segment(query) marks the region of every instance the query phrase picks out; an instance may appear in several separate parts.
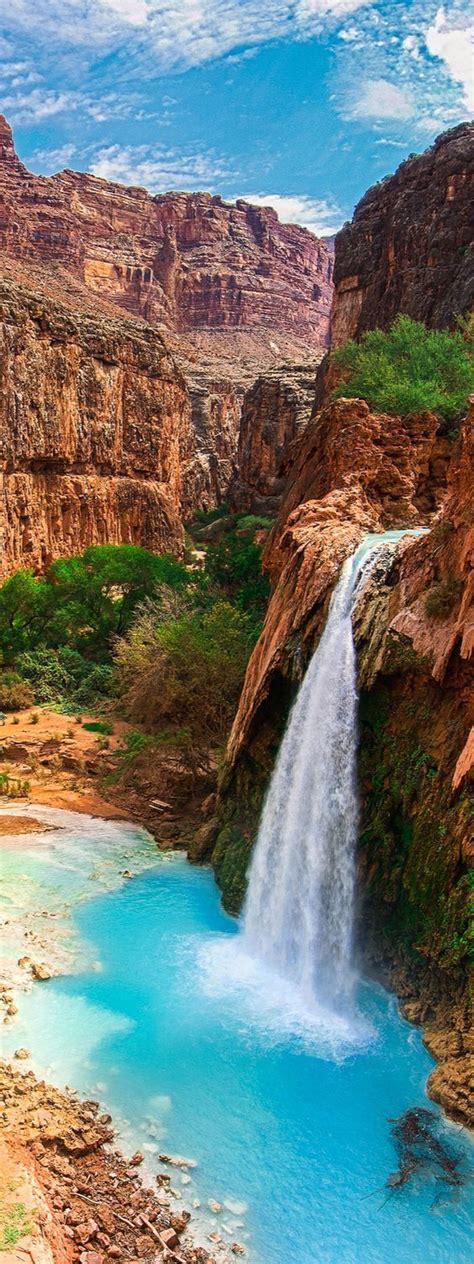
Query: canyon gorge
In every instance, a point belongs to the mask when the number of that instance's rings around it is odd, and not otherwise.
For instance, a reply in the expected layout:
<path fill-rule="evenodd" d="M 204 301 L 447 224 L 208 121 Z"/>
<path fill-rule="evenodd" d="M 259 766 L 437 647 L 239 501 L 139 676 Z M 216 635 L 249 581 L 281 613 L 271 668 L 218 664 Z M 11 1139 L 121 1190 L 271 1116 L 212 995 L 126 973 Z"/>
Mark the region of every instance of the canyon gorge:
<path fill-rule="evenodd" d="M 2 314 L 3 364 L 8 364 L 8 387 L 3 376 L 1 419 L 5 495 L 2 566 L 25 561 L 39 568 L 70 546 L 114 539 L 177 549 L 180 524 L 194 509 L 224 500 L 237 472 L 240 419 L 244 394 L 260 373 L 299 361 L 313 374 L 329 339 L 333 258 L 331 249 L 303 228 L 281 225 L 274 211 L 238 202 L 234 205 L 205 193 L 150 196 L 145 190 L 129 188 L 70 170 L 48 178 L 31 175 L 16 156 L 10 128 L 3 116 L 0 122 L 0 244 L 4 308 Z M 144 413 L 141 433 L 135 429 L 139 395 Z M 145 452 L 138 454 L 133 433 L 144 435 Z M 23 400 L 30 422 L 18 418 L 18 400 Z M 55 385 L 40 381 L 42 367 L 53 374 Z M 31 423 L 30 391 L 34 396 L 35 425 Z M 59 451 L 54 450 L 58 430 L 64 432 Z M 115 454 L 101 460 L 104 443 Z M 101 481 L 110 475 L 117 481 L 112 488 Z M 49 337 L 53 351 L 41 356 Z M 93 319 L 105 326 L 92 334 Z M 137 365 L 140 380 L 131 387 Z"/>
<path fill-rule="evenodd" d="M 15 986 L 29 976 L 18 1023 L 23 1045 L 38 1040 L 40 1075 L 55 1068 L 54 1092 L 30 1077 L 29 1104 L 18 1107 L 20 1068 L 5 1072 L 7 1140 L 16 1127 L 48 1173 L 46 1219 L 54 1197 L 60 1243 L 41 1264 L 98 1264 L 159 1259 L 211 1264 L 256 1249 L 258 1264 L 313 1264 L 308 1211 L 316 1189 L 331 1260 L 341 1259 L 343 1201 L 325 1204 L 340 1116 L 378 1101 L 372 1179 L 358 1117 L 345 1156 L 359 1258 L 371 1241 L 381 1260 L 397 1249 L 399 1203 L 390 1196 L 418 1171 L 415 1145 L 394 1175 L 386 1173 L 386 1120 L 423 1119 L 422 1082 L 441 1122 L 473 1127 L 473 1048 L 469 991 L 474 755 L 474 398 L 453 417 L 434 407 L 383 409 L 371 398 L 351 397 L 338 349 L 405 316 L 458 338 L 462 356 L 472 337 L 474 127 L 461 123 L 367 191 L 332 246 L 300 226 L 281 224 L 273 210 L 200 192 L 156 194 L 68 170 L 46 177 L 31 174 L 17 157 L 9 124 L 0 115 L 0 561 L 2 580 L 27 567 L 40 582 L 53 561 L 76 560 L 91 545 L 132 545 L 176 559 L 165 597 L 142 581 L 130 624 L 113 623 L 100 704 L 85 725 L 80 692 L 67 709 L 68 732 L 26 672 L 31 699 L 17 735 L 3 715 L 3 766 L 35 756 L 21 830 L 29 841 L 26 945 L 17 940 L 17 911 L 11 921 Z M 214 730 L 195 678 L 180 673 L 174 696 L 170 651 L 183 626 L 188 630 L 178 667 L 207 663 L 208 645 L 216 643 L 226 671 L 205 677 L 221 725 Z M 432 1203 L 404 1221 L 413 1264 L 420 1262 L 431 1231 L 442 1259 L 451 1233 Z M 134 1158 L 127 1164 L 107 1150 L 110 1116 L 59 1094 L 66 1083 L 110 1103 Z M 43 918 L 49 897 L 40 851 L 59 880 L 50 912 L 60 928 L 50 963 Z M 207 1244 L 196 1248 L 173 1201 L 181 1179 Z M 45 677 L 55 652 L 80 657 L 69 633 L 76 589 L 65 608 L 70 621 L 39 659 Z M 266 1163 L 268 1202 L 279 1209 L 275 1228 L 266 1205 L 249 1228 L 246 1215 Z M 29 1058 L 14 1031 L 16 1004 L 5 984 L 8 1054 Z M 78 643 L 93 660 L 95 628 L 80 606 Z M 52 1018 L 71 1033 L 56 1050 L 43 1007 L 49 986 Z M 91 1198 L 90 1180 L 100 1182 L 102 1200 L 90 1226 L 79 1200 Z M 377 1182 L 390 1201 L 386 1222 L 369 1211 Z M 6 823 L 9 883 L 23 872 Z M 107 603 L 95 602 L 104 625 L 120 587 L 108 579 Z M 144 1198 L 134 1162 L 159 1188 Z M 205 1176 L 185 1156 L 193 1145 L 204 1157 Z M 253 1090 L 271 1065 L 268 1099 Z M 230 1153 L 221 1200 L 219 1154 Z M 46 975 L 33 975 L 39 948 L 47 957 Z M 177 1159 L 164 1145 L 168 1115 Z M 29 662 L 25 637 L 13 668 Z M 321 1130 L 318 1168 L 311 1128 Z M 47 1109 L 43 1139 L 36 1110 Z M 289 1165 L 282 1164 L 281 1119 Z M 322 1092 L 312 1089 L 316 1064 Z"/>

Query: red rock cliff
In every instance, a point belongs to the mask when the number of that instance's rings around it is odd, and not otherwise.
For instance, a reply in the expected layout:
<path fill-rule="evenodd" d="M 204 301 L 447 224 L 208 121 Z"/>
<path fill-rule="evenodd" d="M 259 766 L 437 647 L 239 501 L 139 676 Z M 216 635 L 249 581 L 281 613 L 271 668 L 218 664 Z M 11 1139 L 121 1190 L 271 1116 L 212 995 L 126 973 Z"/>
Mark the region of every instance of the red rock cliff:
<path fill-rule="evenodd" d="M 16 155 L 9 126 L 0 115 L 0 248 L 2 259 L 20 265 L 43 269 L 42 290 L 52 281 L 57 298 L 68 303 L 68 290 L 80 295 L 79 306 L 87 305 L 83 291 L 89 292 L 89 312 L 108 303 L 110 313 L 116 307 L 115 349 L 120 338 L 119 321 L 121 316 L 125 359 L 130 317 L 144 321 L 165 334 L 188 388 L 191 407 L 192 436 L 183 464 L 180 509 L 188 517 L 196 507 L 210 507 L 225 498 L 237 472 L 240 417 L 243 395 L 258 375 L 280 362 L 316 363 L 328 338 L 332 283 L 332 251 L 305 229 L 280 224 L 274 211 L 240 202 L 232 206 L 206 193 L 172 193 L 152 197 L 143 189 L 131 188 L 67 170 L 49 178 L 31 175 Z M 10 555 L 19 561 L 18 542 L 13 546 L 6 538 Z M 159 539 L 143 522 L 143 539 Z M 17 428 L 21 429 L 21 402 L 18 398 Z M 74 549 L 74 532 L 67 533 L 68 545 Z M 175 536 L 171 531 L 167 545 L 174 547 Z M 16 515 L 25 516 L 20 503 Z"/>
<path fill-rule="evenodd" d="M 0 454 L 2 474 L 2 499 L 0 504 L 1 570 L 4 575 L 22 564 L 40 570 L 55 557 L 74 553 L 95 542 L 134 542 L 159 551 L 182 549 L 182 476 L 192 448 L 189 400 L 184 382 L 160 336 L 140 321 L 115 317 L 113 308 L 94 303 L 80 286 L 69 290 L 31 268 L 6 267 L 0 282 Z"/>
<path fill-rule="evenodd" d="M 328 343 L 331 297 L 332 256 L 326 245 L 303 227 L 281 224 L 272 208 L 257 208 L 241 200 L 234 205 L 207 193 L 168 193 L 151 197 L 144 189 L 127 187 L 68 170 L 47 178 L 30 174 L 16 156 L 7 121 L 0 115 L 0 250 L 13 257 L 62 266 L 93 290 L 132 313 L 173 330 L 261 328 L 296 336 L 317 350 Z"/>
<path fill-rule="evenodd" d="M 452 327 L 456 314 L 468 311 L 474 301 L 472 208 L 474 193 L 474 127 L 466 123 L 441 135 L 430 149 L 403 162 L 394 174 L 368 190 L 356 208 L 353 219 L 336 237 L 335 284 L 331 342 L 335 347 L 375 326 L 386 328 L 400 311 L 433 327 Z"/>

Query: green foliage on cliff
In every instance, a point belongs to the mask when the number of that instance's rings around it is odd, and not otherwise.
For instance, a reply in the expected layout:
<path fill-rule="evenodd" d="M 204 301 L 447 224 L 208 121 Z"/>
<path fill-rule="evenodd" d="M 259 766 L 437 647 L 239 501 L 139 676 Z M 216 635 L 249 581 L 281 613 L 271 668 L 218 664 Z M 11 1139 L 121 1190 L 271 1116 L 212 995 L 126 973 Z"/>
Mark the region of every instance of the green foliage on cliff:
<path fill-rule="evenodd" d="M 427 409 L 451 424 L 460 419 L 465 412 L 468 397 L 474 386 L 474 363 L 472 353 L 461 331 L 453 333 L 439 330 L 428 330 L 424 324 L 401 314 L 388 331 L 377 329 L 364 333 L 358 343 L 350 341 L 333 353 L 332 360 L 344 371 L 344 380 L 333 392 L 334 398 L 343 397 L 362 398 L 379 411 L 405 415 Z"/>

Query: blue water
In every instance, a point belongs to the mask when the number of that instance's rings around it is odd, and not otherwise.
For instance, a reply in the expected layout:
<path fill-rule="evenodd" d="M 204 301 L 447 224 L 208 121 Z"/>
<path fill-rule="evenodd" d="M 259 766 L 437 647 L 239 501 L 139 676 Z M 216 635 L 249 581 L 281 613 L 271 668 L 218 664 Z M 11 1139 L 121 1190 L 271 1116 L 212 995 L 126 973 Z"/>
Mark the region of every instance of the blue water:
<path fill-rule="evenodd" d="M 426 1104 L 424 1085 L 432 1064 L 416 1031 L 399 1017 L 394 999 L 374 984 L 362 984 L 359 997 L 360 1016 L 350 1029 L 338 1028 L 323 1014 L 313 1018 L 292 1009 L 291 997 L 277 995 L 272 977 L 253 973 L 252 964 L 242 956 L 236 923 L 222 912 L 211 872 L 190 867 L 182 858 L 164 858 L 119 888 L 77 904 L 74 911 L 76 933 L 90 945 L 93 968 L 37 986 L 22 1001 L 14 1047 L 29 1042 L 37 1065 L 57 1081 L 98 1096 L 120 1121 L 125 1145 L 144 1149 L 150 1174 L 160 1169 L 159 1150 L 192 1158 L 198 1164 L 183 1177 L 178 1170 L 172 1181 L 184 1204 L 202 1203 L 195 1213 L 198 1237 L 217 1227 L 224 1240 L 244 1242 L 250 1264 L 463 1264 L 472 1258 L 469 1247 L 470 1191 L 465 1187 L 455 1201 L 433 1203 L 438 1191 L 433 1181 L 397 1191 L 386 1201 L 384 1182 L 397 1165 L 388 1120 L 410 1106 Z M 457 1145 L 467 1146 L 466 1134 L 447 1123 L 446 1135 Z M 206 1207 L 209 1197 L 225 1205 L 213 1219 Z"/>

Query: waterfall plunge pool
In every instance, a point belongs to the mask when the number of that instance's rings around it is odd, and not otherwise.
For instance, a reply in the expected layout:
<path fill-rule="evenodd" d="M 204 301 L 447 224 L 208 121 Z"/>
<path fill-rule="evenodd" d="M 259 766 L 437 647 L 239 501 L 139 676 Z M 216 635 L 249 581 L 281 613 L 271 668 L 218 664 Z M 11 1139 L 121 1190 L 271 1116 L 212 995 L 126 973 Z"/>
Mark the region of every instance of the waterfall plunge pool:
<path fill-rule="evenodd" d="M 159 1151 L 192 1157 L 198 1166 L 172 1178 L 185 1206 L 201 1201 L 190 1223 L 196 1238 L 222 1259 L 206 1235 L 216 1229 L 228 1244 L 235 1239 L 244 1244 L 250 1264 L 427 1264 L 465 1264 L 471 1258 L 468 1215 L 473 1203 L 467 1186 L 445 1200 L 433 1180 L 410 1185 L 387 1196 L 384 1182 L 397 1165 L 388 1119 L 416 1104 L 427 1104 L 423 1089 L 432 1063 L 416 1030 L 400 1018 L 395 999 L 373 983 L 359 984 L 356 1021 L 341 1026 L 326 1013 L 307 1015 L 288 993 L 243 956 L 237 923 L 222 912 L 211 872 L 190 867 L 182 855 L 158 855 L 147 834 L 132 827 L 32 806 L 26 812 L 63 828 L 50 834 L 3 840 L 5 953 L 14 963 L 25 951 L 43 960 L 56 960 L 69 972 L 39 985 L 20 997 L 18 1019 L 1 1034 L 6 1054 L 23 1045 L 32 1050 L 32 1067 L 60 1086 L 66 1084 L 100 1100 L 112 1112 L 125 1150 L 143 1149 L 150 1177 L 160 1168 Z M 466 1133 L 446 1122 L 442 1131 L 456 1147 L 468 1148 Z M 224 1207 L 215 1217 L 206 1207 L 209 1197 Z M 119 876 L 126 868 L 136 875 L 130 881 Z"/>

